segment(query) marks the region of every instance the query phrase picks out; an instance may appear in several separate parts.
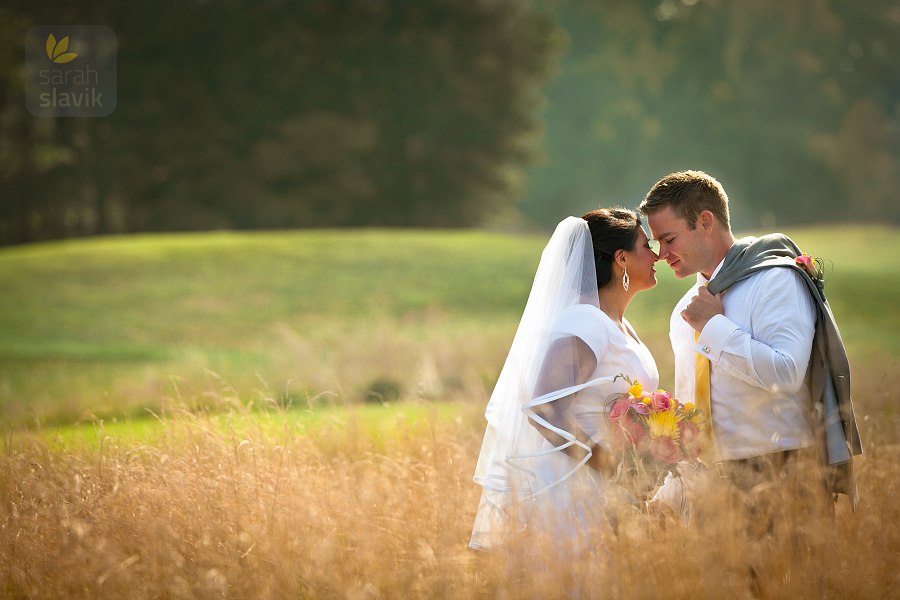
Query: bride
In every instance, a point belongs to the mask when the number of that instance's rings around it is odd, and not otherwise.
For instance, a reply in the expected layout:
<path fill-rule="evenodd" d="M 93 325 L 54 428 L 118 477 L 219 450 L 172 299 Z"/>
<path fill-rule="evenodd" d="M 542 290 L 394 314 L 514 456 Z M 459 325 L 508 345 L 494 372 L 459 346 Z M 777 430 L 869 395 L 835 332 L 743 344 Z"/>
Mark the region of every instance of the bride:
<path fill-rule="evenodd" d="M 593 517 L 618 487 L 607 480 L 617 467 L 605 425 L 609 398 L 627 391 L 629 384 L 615 375 L 625 374 L 651 389 L 657 389 L 659 376 L 654 359 L 624 315 L 636 293 L 656 286 L 654 263 L 658 260 L 636 213 L 624 208 L 592 210 L 579 218 L 569 216 L 559 224 L 543 252 L 520 324 L 498 381 L 486 409 L 487 427 L 473 480 L 483 488 L 469 547 L 486 550 L 502 546 L 508 535 L 528 530 L 540 532 L 564 542 L 586 541 L 587 531 L 598 525 Z"/>

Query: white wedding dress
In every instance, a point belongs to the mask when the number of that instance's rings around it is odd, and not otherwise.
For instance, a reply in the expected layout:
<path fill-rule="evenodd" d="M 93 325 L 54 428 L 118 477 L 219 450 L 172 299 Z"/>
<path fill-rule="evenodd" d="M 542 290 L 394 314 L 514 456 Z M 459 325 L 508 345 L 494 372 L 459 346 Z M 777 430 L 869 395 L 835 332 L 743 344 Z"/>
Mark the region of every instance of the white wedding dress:
<path fill-rule="evenodd" d="M 527 305 L 507 360 L 486 410 L 487 427 L 474 479 L 483 489 L 469 546 L 475 549 L 501 548 L 511 532 L 541 531 L 562 544 L 583 547 L 594 543 L 586 533 L 599 527 L 604 505 L 613 497 L 622 497 L 623 490 L 586 466 L 592 449 L 571 432 L 545 418 L 557 405 L 573 416 L 579 428 L 600 446 L 608 446 L 606 415 L 612 399 L 626 392 L 629 386 L 620 374 L 640 381 L 646 389 L 656 390 L 659 377 L 654 358 L 627 322 L 627 336 L 599 309 L 593 251 L 586 221 L 572 217 L 562 221 L 545 249 Z M 597 363 L 591 375 L 583 379 L 579 366 L 586 347 Z M 555 445 L 540 434 L 539 425 L 549 429 L 565 441 Z M 547 378 L 547 364 L 568 367 L 554 370 L 554 377 Z"/>
<path fill-rule="evenodd" d="M 621 378 L 614 381 L 605 381 L 606 378 L 622 374 L 639 381 L 646 390 L 657 390 L 659 383 L 659 374 L 654 358 L 645 344 L 640 340 L 628 321 L 623 319 L 630 335 L 625 335 L 603 311 L 590 305 L 576 305 L 564 313 L 555 327 L 555 336 L 572 336 L 583 340 L 590 348 L 596 359 L 597 365 L 591 379 L 603 378 L 604 382 L 578 392 L 574 402 L 575 415 L 581 428 L 600 444 L 607 445 L 606 416 L 608 412 L 610 399 L 627 392 L 629 385 Z"/>

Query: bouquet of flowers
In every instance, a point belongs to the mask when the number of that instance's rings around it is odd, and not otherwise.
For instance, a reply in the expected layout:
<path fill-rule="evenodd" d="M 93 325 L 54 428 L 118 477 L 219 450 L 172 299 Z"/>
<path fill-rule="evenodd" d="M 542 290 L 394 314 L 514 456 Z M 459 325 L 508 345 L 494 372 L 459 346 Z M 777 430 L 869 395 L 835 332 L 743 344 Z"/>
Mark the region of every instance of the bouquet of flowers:
<path fill-rule="evenodd" d="M 619 374 L 630 386 L 626 393 L 614 398 L 607 418 L 613 447 L 623 453 L 616 478 L 617 482 L 631 489 L 636 495 L 650 493 L 666 472 L 678 473 L 674 466 L 680 461 L 698 459 L 700 451 L 700 433 L 696 422 L 704 412 L 692 403 L 683 403 L 662 389 L 652 392 L 645 392 L 640 382 Z"/>

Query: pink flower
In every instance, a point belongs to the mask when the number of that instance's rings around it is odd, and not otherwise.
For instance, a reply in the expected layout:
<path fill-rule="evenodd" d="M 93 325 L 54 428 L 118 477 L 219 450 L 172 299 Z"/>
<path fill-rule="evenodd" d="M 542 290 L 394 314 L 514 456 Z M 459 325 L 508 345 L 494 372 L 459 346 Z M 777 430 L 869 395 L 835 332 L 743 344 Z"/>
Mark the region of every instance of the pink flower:
<path fill-rule="evenodd" d="M 642 415 L 646 415 L 650 414 L 651 410 L 650 406 L 641 402 L 632 402 L 630 406 L 636 413 Z"/>
<path fill-rule="evenodd" d="M 676 442 L 671 437 L 659 437 L 651 440 L 650 445 L 651 456 L 658 461 L 668 464 L 675 464 L 682 458 L 682 454 Z"/>
<path fill-rule="evenodd" d="M 670 410 L 672 403 L 671 395 L 668 392 L 658 391 L 651 394 L 651 404 L 650 406 L 653 411 L 666 411 Z"/>
<path fill-rule="evenodd" d="M 631 444 L 626 439 L 624 429 L 619 425 L 613 422 L 610 429 L 610 442 L 613 448 L 621 450 Z"/>
<path fill-rule="evenodd" d="M 612 424 L 612 443 L 617 448 L 635 448 L 640 446 L 646 435 L 646 431 L 643 425 L 635 420 L 631 417 L 627 416 Z"/>
<path fill-rule="evenodd" d="M 644 425 L 633 419 L 629 419 L 626 425 L 626 434 L 634 446 L 639 447 L 642 443 L 647 433 Z"/>
<path fill-rule="evenodd" d="M 795 259 L 796 264 L 800 266 L 811 276 L 815 277 L 818 270 L 814 260 L 810 255 L 803 254 Z"/>
<path fill-rule="evenodd" d="M 685 420 L 681 420 L 678 425 L 679 429 L 679 435 L 683 451 L 687 459 L 693 459 L 698 457 L 700 453 L 700 436 L 699 429 L 696 424 Z"/>
<path fill-rule="evenodd" d="M 630 408 L 630 403 L 627 399 L 623 399 L 616 402 L 610 411 L 608 418 L 610 422 L 616 423 L 622 420 L 627 415 Z"/>

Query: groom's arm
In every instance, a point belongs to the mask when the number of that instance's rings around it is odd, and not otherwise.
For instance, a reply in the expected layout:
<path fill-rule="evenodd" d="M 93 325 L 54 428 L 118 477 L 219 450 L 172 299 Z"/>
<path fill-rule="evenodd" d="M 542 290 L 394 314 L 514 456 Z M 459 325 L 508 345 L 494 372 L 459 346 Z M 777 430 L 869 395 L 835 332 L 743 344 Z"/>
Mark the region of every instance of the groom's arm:
<path fill-rule="evenodd" d="M 745 331 L 723 314 L 712 317 L 702 329 L 697 345 L 697 351 L 707 356 L 714 366 L 745 382 L 770 392 L 794 394 L 802 387 L 808 366 L 815 330 L 815 305 L 801 278 L 787 268 L 772 268 L 760 273 L 750 306 L 743 307 L 751 313 L 752 332 Z"/>

